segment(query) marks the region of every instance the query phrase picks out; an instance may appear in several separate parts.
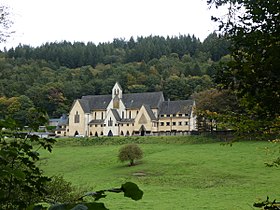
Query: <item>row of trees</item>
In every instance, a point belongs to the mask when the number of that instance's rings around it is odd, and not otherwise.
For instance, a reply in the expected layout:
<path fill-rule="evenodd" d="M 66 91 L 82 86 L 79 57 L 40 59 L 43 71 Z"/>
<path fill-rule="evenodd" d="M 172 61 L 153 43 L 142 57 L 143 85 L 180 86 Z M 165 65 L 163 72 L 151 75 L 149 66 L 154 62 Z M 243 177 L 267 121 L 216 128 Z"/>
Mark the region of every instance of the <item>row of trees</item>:
<path fill-rule="evenodd" d="M 181 35 L 177 37 L 169 37 L 165 38 L 159 36 L 137 37 L 136 41 L 132 36 L 128 41 L 121 39 L 114 39 L 113 42 L 103 43 L 96 45 L 90 41 L 89 43 L 77 42 L 72 43 L 67 41 L 56 43 L 46 43 L 39 47 L 35 48 L 25 45 L 20 45 L 14 49 L 8 50 L 6 55 L 11 58 L 38 59 L 43 59 L 49 62 L 53 62 L 58 66 L 64 66 L 70 68 L 75 68 L 90 65 L 94 67 L 100 63 L 106 64 L 119 63 L 141 62 L 144 61 L 147 63 L 154 59 L 158 59 L 165 55 L 167 56 L 173 53 L 177 54 L 180 59 L 186 54 L 199 59 L 210 59 L 217 62 L 220 58 L 228 53 L 229 42 L 222 37 L 218 37 L 217 33 L 212 33 L 202 42 L 194 36 L 187 35 Z"/>

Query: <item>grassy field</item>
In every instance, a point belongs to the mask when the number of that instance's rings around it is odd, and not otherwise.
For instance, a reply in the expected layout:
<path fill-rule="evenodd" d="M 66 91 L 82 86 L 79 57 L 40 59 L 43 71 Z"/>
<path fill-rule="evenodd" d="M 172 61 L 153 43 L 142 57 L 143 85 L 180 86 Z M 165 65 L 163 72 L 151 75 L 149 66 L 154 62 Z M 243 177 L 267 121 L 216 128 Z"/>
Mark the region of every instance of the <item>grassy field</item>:
<path fill-rule="evenodd" d="M 74 140 L 60 139 L 51 154 L 43 152 L 41 165 L 47 175 L 59 174 L 64 176 L 66 180 L 70 181 L 75 185 L 85 187 L 93 191 L 107 188 L 118 187 L 123 183 L 127 181 L 135 182 L 144 192 L 144 196 L 142 200 L 136 202 L 117 194 L 110 194 L 103 201 L 109 209 L 152 209 L 156 210 L 197 209 L 217 210 L 253 209 L 252 204 L 259 199 L 263 200 L 268 196 L 279 199 L 280 191 L 279 185 L 280 181 L 280 168 L 266 168 L 264 162 L 271 160 L 277 154 L 273 153 L 275 146 L 267 142 L 238 142 L 230 146 L 223 146 L 219 143 L 213 143 L 211 139 L 189 136 L 191 137 L 165 137 L 121 138 L 87 140 L 79 139 Z M 117 155 L 121 145 L 132 141 L 139 143 L 144 153 L 144 158 L 137 166 L 129 167 L 117 161 Z M 140 172 L 142 176 L 134 175 Z M 269 152 L 267 148 L 273 148 Z"/>

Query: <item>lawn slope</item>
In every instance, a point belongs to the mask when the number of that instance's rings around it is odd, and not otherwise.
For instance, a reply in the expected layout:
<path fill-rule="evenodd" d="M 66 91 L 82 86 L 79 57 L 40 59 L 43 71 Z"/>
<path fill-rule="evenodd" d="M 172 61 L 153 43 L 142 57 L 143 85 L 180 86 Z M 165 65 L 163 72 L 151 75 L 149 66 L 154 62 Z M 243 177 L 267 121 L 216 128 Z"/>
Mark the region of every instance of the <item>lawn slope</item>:
<path fill-rule="evenodd" d="M 110 140 L 102 140 L 98 143 L 86 143 L 81 140 L 60 140 L 51 154 L 42 152 L 42 160 L 40 164 L 47 175 L 59 174 L 64 176 L 66 180 L 70 181 L 75 185 L 85 187 L 92 190 L 97 190 L 117 187 L 128 180 L 134 182 L 145 192 L 142 200 L 135 202 L 119 195 L 109 195 L 104 201 L 107 207 L 111 209 L 203 209 L 227 209 L 231 210 L 238 209 L 252 209 L 252 204 L 259 199 L 265 199 L 267 195 L 274 199 L 279 197 L 279 188 L 278 184 L 280 180 L 279 168 L 267 168 L 263 163 L 273 158 L 274 153 L 264 148 L 271 148 L 275 146 L 267 142 L 238 142 L 230 146 L 222 146 L 220 142 L 216 143 L 212 140 L 198 137 L 145 137 L 141 138 L 114 138 Z M 144 153 L 144 158 L 135 167 L 128 167 L 117 160 L 117 155 L 121 145 L 133 141 L 138 142 Z M 98 140 L 86 140 L 89 142 Z"/>

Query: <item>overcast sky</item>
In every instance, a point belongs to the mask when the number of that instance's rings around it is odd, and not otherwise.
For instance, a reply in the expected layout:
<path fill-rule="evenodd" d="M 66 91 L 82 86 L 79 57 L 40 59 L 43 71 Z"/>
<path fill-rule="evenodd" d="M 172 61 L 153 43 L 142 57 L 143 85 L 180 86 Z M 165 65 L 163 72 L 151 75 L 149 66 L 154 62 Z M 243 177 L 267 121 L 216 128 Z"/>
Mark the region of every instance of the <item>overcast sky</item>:
<path fill-rule="evenodd" d="M 1 43 L 1 48 L 5 46 L 9 49 L 10 47 L 19 45 L 19 43 L 34 46 L 39 46 L 44 43 L 66 40 L 71 42 L 76 41 L 81 41 L 86 42 L 91 41 L 97 44 L 101 42 L 113 41 L 113 38 L 124 38 L 127 40 L 131 37 L 155 35 L 168 36 L 175 36 L 187 34 L 194 35 L 202 41 L 212 32 L 217 28 L 211 20 L 211 16 L 218 12 L 215 9 L 209 10 L 205 0 L 78 0 L 0 0 L 0 1 L 11 7 L 13 14 L 14 24 L 13 29 L 17 32 L 5 43 Z"/>

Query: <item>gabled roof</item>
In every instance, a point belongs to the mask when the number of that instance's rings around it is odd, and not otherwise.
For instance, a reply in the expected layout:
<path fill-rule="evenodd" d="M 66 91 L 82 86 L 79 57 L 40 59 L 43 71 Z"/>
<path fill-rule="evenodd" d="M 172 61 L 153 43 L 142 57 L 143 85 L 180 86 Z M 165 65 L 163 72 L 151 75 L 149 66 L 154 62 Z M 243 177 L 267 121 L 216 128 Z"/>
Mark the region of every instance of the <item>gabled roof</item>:
<path fill-rule="evenodd" d="M 65 114 L 63 114 L 59 119 L 58 126 L 65 125 L 69 124 L 69 119 L 67 115 Z"/>
<path fill-rule="evenodd" d="M 192 108 L 194 101 L 192 100 L 182 100 L 180 101 L 165 101 L 161 104 L 160 109 L 159 115 L 164 114 L 190 114 L 192 110 Z"/>
<path fill-rule="evenodd" d="M 159 108 L 160 103 L 164 100 L 163 93 L 161 92 L 147 92 L 145 93 L 139 93 L 123 94 L 122 99 L 123 102 L 126 108 L 131 109 L 136 109 L 134 108 L 140 109 L 143 104 L 147 104 L 148 105 L 152 108 Z"/>
<path fill-rule="evenodd" d="M 89 111 L 94 110 L 105 110 L 110 102 L 112 98 L 112 96 L 110 95 L 87 95 L 89 96 L 84 96 L 79 100 L 87 101 L 88 106 L 89 110 Z"/>
<path fill-rule="evenodd" d="M 90 111 L 89 102 L 87 100 L 81 99 L 77 99 L 77 100 L 80 104 L 85 113 L 90 113 Z"/>
<path fill-rule="evenodd" d="M 144 106 L 151 120 L 157 120 L 157 119 L 150 107 L 148 105 L 144 104 L 143 106 Z"/>
<path fill-rule="evenodd" d="M 164 101 L 163 93 L 161 92 L 148 92 L 146 93 L 137 93 L 123 94 L 122 99 L 121 99 L 127 109 L 140 109 L 143 104 L 147 104 L 149 107 L 154 108 L 159 108 L 160 105 L 162 101 Z M 90 113 L 92 109 L 93 110 L 105 110 L 109 104 L 112 99 L 112 95 L 87 95 L 89 96 L 84 96 L 80 99 L 78 99 L 79 103 L 81 104 L 82 108 L 85 112 L 86 113 Z"/>
<path fill-rule="evenodd" d="M 118 122 L 119 120 L 120 122 L 121 118 L 117 110 L 115 109 L 111 109 L 111 110 L 113 114 L 113 115 Z"/>

